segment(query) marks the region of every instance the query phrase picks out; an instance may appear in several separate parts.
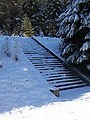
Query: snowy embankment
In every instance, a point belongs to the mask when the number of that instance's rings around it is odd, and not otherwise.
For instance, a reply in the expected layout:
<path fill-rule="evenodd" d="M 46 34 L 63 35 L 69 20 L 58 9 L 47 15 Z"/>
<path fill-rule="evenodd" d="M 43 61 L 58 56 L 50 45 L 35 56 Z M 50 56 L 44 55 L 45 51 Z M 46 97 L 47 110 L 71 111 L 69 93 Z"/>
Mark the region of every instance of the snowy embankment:
<path fill-rule="evenodd" d="M 59 49 L 61 43 L 61 39 L 60 38 L 50 37 L 37 37 L 33 36 L 33 38 L 34 38 L 45 46 L 45 47 L 50 49 L 50 51 L 51 51 L 57 55 L 58 56 L 60 56 L 60 50 L 59 52 L 60 47 Z"/>
<path fill-rule="evenodd" d="M 45 80 L 35 68 L 23 53 L 22 50 L 21 46 L 24 46 L 27 41 L 27 44 L 30 39 L 31 38 L 28 38 L 10 37 L 9 40 L 11 44 L 13 47 L 15 43 L 12 41 L 18 41 L 17 53 L 18 57 L 18 61 L 15 61 L 13 53 L 13 48 L 11 49 L 12 55 L 11 57 L 7 57 L 4 52 L 6 37 L 0 37 L 0 62 L 4 64 L 2 68 L 0 68 L 0 120 L 61 120 L 88 120 L 90 119 L 90 87 L 79 88 L 77 89 L 65 91 L 60 92 L 61 97 L 57 98 L 48 90 L 49 86 L 47 82 Z M 55 44 L 53 44 L 55 48 Z M 50 45 L 49 42 L 48 45 Z"/>

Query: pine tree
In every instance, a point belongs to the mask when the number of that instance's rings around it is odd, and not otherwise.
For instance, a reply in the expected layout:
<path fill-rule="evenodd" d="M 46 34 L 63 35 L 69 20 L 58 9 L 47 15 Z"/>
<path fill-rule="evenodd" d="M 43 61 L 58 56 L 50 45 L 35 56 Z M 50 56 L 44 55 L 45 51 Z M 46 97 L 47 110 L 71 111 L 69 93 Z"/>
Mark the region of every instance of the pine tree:
<path fill-rule="evenodd" d="M 23 36 L 28 37 L 30 37 L 34 35 L 34 30 L 30 21 L 28 17 L 25 16 L 23 24 L 23 31 L 22 29 L 23 33 Z"/>
<path fill-rule="evenodd" d="M 38 28 L 38 21 L 37 21 L 38 17 L 37 17 L 37 12 L 38 12 L 38 6 L 37 6 L 36 0 L 26 0 L 23 2 L 22 9 L 24 14 L 26 14 L 27 16 L 30 20 L 34 28 L 34 31 L 35 31 L 35 36 L 38 32 L 37 32 L 37 28 Z M 37 18 L 37 19 L 36 18 Z"/>
<path fill-rule="evenodd" d="M 22 9 L 23 7 L 23 12 L 26 13 L 30 20 L 34 28 L 34 33 L 35 35 L 39 35 L 41 30 L 42 31 L 43 31 L 44 34 L 45 28 L 45 13 L 44 15 L 45 11 L 44 13 L 44 8 L 46 4 L 45 5 L 46 1 L 47 0 L 25 0 L 25 2 L 23 4 Z"/>
<path fill-rule="evenodd" d="M 13 32 L 13 30 L 18 28 L 19 25 L 20 27 L 21 21 L 20 17 L 21 15 L 21 8 L 19 4 L 18 5 L 18 0 L 12 0 L 14 1 L 8 0 L 9 1 L 4 0 L 0 0 L 0 23 L 2 24 L 4 32 L 5 32 L 5 34 L 11 35 Z"/>
<path fill-rule="evenodd" d="M 34 27 L 36 34 L 36 35 L 40 35 L 41 30 L 45 35 L 45 26 L 46 28 L 45 21 L 45 5 L 42 4 L 42 2 L 38 3 L 37 2 L 38 7 L 38 11 L 32 16 L 31 20 L 34 26 Z"/>
<path fill-rule="evenodd" d="M 36 1 L 37 0 L 25 0 L 23 3 L 22 7 L 23 11 L 24 14 L 28 14 L 27 15 L 30 19 L 36 12 L 37 14 L 38 8 Z"/>
<path fill-rule="evenodd" d="M 73 0 L 72 4 L 69 6 L 67 8 L 59 17 L 58 22 L 59 20 L 59 29 L 57 33 L 57 36 L 62 38 L 64 39 L 63 41 L 63 45 L 61 46 L 62 56 L 65 57 L 67 62 L 73 63 L 82 64 L 87 66 L 87 64 L 90 64 L 90 12 L 89 14 L 90 8 L 90 1 L 88 0 Z"/>
<path fill-rule="evenodd" d="M 57 25 L 57 21 L 56 21 L 60 14 L 62 9 L 62 5 L 60 0 L 51 0 L 53 1 L 48 0 L 47 4 L 45 18 L 46 16 L 46 22 L 45 20 L 46 28 L 46 34 L 50 36 L 56 36 L 57 29 L 58 29 Z"/>

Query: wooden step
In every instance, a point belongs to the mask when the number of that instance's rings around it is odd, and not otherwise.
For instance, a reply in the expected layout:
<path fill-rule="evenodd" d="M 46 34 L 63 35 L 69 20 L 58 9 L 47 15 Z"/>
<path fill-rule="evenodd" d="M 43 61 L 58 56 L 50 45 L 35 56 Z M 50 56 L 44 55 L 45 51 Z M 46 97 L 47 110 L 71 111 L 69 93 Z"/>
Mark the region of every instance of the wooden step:
<path fill-rule="evenodd" d="M 57 67 L 45 65 L 35 65 L 36 68 L 48 68 L 49 70 L 53 69 L 52 70 L 56 68 L 57 68 Z M 63 67 L 62 65 L 61 67 Z M 60 67 L 60 66 L 59 65 L 59 67 Z"/>
<path fill-rule="evenodd" d="M 64 83 L 64 82 L 67 83 L 72 82 L 81 81 L 81 79 L 77 78 L 73 79 L 75 78 L 71 79 L 65 79 L 57 81 L 53 81 L 52 83 L 52 81 L 48 83 L 53 84 Z"/>
<path fill-rule="evenodd" d="M 55 66 L 65 66 L 60 63 L 56 64 L 52 63 L 33 63 L 33 64 L 38 66 L 41 65 L 42 67 L 42 65 Z"/>
<path fill-rule="evenodd" d="M 47 78 L 47 81 L 54 81 L 66 79 L 71 79 L 76 78 L 78 77 L 71 77 L 73 76 L 69 77 L 65 76 L 67 77 L 63 77 L 51 78 Z"/>
<path fill-rule="evenodd" d="M 80 84 L 82 85 L 79 85 L 67 86 L 59 88 L 57 89 L 61 90 L 59 91 L 66 90 L 72 89 L 79 88 L 86 86 L 85 84 Z"/>
<path fill-rule="evenodd" d="M 56 68 L 58 67 L 54 68 L 56 67 L 51 67 L 50 69 L 50 66 L 47 70 L 48 72 L 52 70 L 52 71 L 56 70 L 61 71 L 59 70 L 66 68 L 64 67 Z M 39 69 L 41 71 L 44 69 Z"/>
<path fill-rule="evenodd" d="M 55 87 L 61 87 L 64 86 L 62 87 L 67 86 L 76 85 L 74 84 L 78 85 L 79 84 L 80 85 L 84 83 L 81 81 L 75 81 L 77 82 L 66 83 L 55 85 Z"/>
<path fill-rule="evenodd" d="M 49 78 L 59 77 L 63 75 L 64 76 L 74 76 L 70 73 L 62 73 L 64 74 L 60 73 L 59 74 L 55 74 L 51 75 L 53 74 L 49 75 L 43 75 Z"/>
<path fill-rule="evenodd" d="M 28 54 L 26 55 L 30 58 L 34 57 L 32 58 L 54 58 L 51 56 L 45 55 L 33 54 Z"/>
<path fill-rule="evenodd" d="M 56 59 L 52 60 L 53 59 L 47 61 L 49 62 L 46 61 L 48 60 L 44 60 L 43 59 L 44 63 L 49 63 L 56 62 Z M 34 64 L 38 64 L 42 62 L 37 61 L 39 62 L 36 62 L 36 59 L 34 59 L 27 57 L 30 59 L 32 59 L 32 63 Z M 41 59 L 40 58 L 40 60 L 41 60 Z M 35 60 L 35 61 L 34 62 L 34 60 Z"/>
<path fill-rule="evenodd" d="M 29 60 L 44 60 L 46 63 L 46 60 L 50 61 L 48 60 L 53 61 L 53 59 L 51 58 L 45 57 L 47 58 L 42 59 L 42 57 L 28 57 Z"/>
<path fill-rule="evenodd" d="M 47 64 L 40 63 L 38 64 L 33 64 L 36 66 L 46 66 L 51 67 L 49 66 L 54 67 L 65 67 L 61 64 L 59 65 Z"/>
<path fill-rule="evenodd" d="M 51 75 L 64 74 L 70 74 L 72 72 L 68 71 L 54 71 L 50 73 L 46 72 L 48 73 L 45 73 L 43 74 L 48 76 Z"/>
<path fill-rule="evenodd" d="M 42 56 L 34 56 L 36 57 L 31 56 L 30 58 L 37 59 L 38 58 L 43 59 L 41 58 L 50 59 L 55 58 L 53 57 Z"/>
<path fill-rule="evenodd" d="M 72 77 L 76 78 L 77 77 L 70 74 L 68 74 L 64 73 L 66 74 L 61 74 L 55 75 L 45 76 L 45 78 L 53 78 L 64 77 L 62 78 L 66 77 L 69 78 L 67 77 Z"/>
<path fill-rule="evenodd" d="M 85 86 L 85 82 L 84 84 L 83 81 L 79 78 L 73 75 L 67 67 L 66 68 L 57 57 L 50 53 L 50 51 L 49 51 L 37 43 L 36 41 L 32 40 L 32 42 L 27 43 L 30 45 L 26 45 L 27 49 L 25 48 L 24 52 L 25 54 L 35 67 L 39 70 L 49 83 L 51 85 L 55 88 L 57 89 L 53 91 L 56 93 L 58 93 L 57 95 L 59 95 L 59 89 L 60 90 L 65 90 L 77 88 Z"/>
<path fill-rule="evenodd" d="M 40 60 L 42 59 L 40 58 L 36 58 L 38 59 L 34 58 L 28 58 L 30 61 L 35 60 L 33 61 Z"/>
<path fill-rule="evenodd" d="M 61 63 L 59 60 L 55 59 L 52 61 L 46 61 L 46 63 Z"/>
<path fill-rule="evenodd" d="M 63 68 L 59 70 L 48 70 L 50 71 L 46 70 L 47 71 L 40 70 L 40 73 L 47 74 L 48 73 L 49 74 L 57 72 L 61 72 L 65 71 L 63 72 L 67 71 L 66 72 L 70 70 Z"/>
<path fill-rule="evenodd" d="M 31 52 L 27 51 L 29 52 L 24 52 L 24 54 L 30 54 L 28 55 L 36 54 L 34 55 L 38 54 L 37 55 L 39 54 L 36 52 Z"/>

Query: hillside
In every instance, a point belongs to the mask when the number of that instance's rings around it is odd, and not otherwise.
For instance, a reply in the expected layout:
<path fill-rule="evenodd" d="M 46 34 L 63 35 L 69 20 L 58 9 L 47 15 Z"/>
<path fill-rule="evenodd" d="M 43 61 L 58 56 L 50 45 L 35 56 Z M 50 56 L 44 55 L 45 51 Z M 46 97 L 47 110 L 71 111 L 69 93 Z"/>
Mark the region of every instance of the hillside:
<path fill-rule="evenodd" d="M 60 92 L 60 97 L 55 97 L 49 90 L 49 86 L 45 79 L 33 65 L 27 58 L 23 52 L 23 48 L 31 39 L 32 38 L 14 37 L 8 37 L 10 45 L 9 50 L 11 53 L 11 57 L 7 57 L 5 53 L 4 54 L 5 49 L 6 41 L 7 36 L 0 36 L 0 63 L 2 63 L 2 68 L 0 68 L 0 120 L 47 120 L 61 120 L 59 119 L 66 120 L 85 120 L 85 119 L 89 120 L 90 118 L 90 87 L 86 87 L 70 90 Z M 50 40 L 50 42 L 48 42 L 47 43 L 49 48 L 51 45 L 49 44 L 53 43 L 52 41 L 55 40 L 53 49 L 58 48 L 57 43 L 61 41 L 59 40 L 61 39 L 51 38 L 48 37 L 47 40 L 48 41 Z M 15 51 L 17 53 L 18 59 L 19 60 L 15 61 L 14 56 Z M 17 41 L 17 49 L 14 49 L 15 41 Z M 42 38 L 45 39 L 46 39 L 46 38 Z"/>

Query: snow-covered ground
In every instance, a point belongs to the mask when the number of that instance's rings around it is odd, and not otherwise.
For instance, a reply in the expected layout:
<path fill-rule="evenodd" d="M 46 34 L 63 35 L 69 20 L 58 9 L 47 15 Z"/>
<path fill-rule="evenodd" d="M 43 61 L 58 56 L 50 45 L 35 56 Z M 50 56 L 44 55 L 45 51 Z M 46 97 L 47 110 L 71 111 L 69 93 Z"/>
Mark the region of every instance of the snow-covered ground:
<path fill-rule="evenodd" d="M 0 120 L 61 120 L 59 119 L 64 120 L 90 120 L 90 93 L 86 93 L 84 96 L 76 100 L 64 102 L 61 102 L 53 103 L 39 107 L 26 106 L 21 108 L 15 109 L 10 112 L 5 113 L 0 115 Z"/>
<path fill-rule="evenodd" d="M 90 118 L 90 87 L 86 87 L 70 90 L 60 92 L 60 97 L 58 98 L 53 95 L 49 90 L 49 86 L 45 79 L 41 75 L 23 53 L 22 50 L 22 45 L 30 40 L 30 38 L 21 38 L 17 37 L 13 38 L 14 37 L 9 38 L 12 44 L 13 39 L 19 41 L 18 46 L 18 52 L 19 60 L 17 61 L 14 60 L 13 57 L 9 58 L 4 53 L 4 48 L 6 37 L 4 37 L 0 36 L 0 62 L 4 64 L 2 68 L 0 68 L 0 120 L 61 120 L 89 120 Z M 48 45 L 51 46 L 51 42 L 54 45 L 53 48 L 56 49 L 58 45 L 57 43 L 59 43 L 59 39 L 54 38 L 55 40 L 53 43 L 51 39 L 52 38 L 48 38 L 47 42 Z M 49 40 L 51 41 L 49 43 L 48 41 Z"/>
<path fill-rule="evenodd" d="M 48 48 L 57 55 L 60 56 L 60 50 L 59 52 L 61 41 L 61 39 L 60 38 L 50 37 L 37 37 L 33 36 L 33 38 L 34 38 L 41 43 L 47 48 Z"/>

